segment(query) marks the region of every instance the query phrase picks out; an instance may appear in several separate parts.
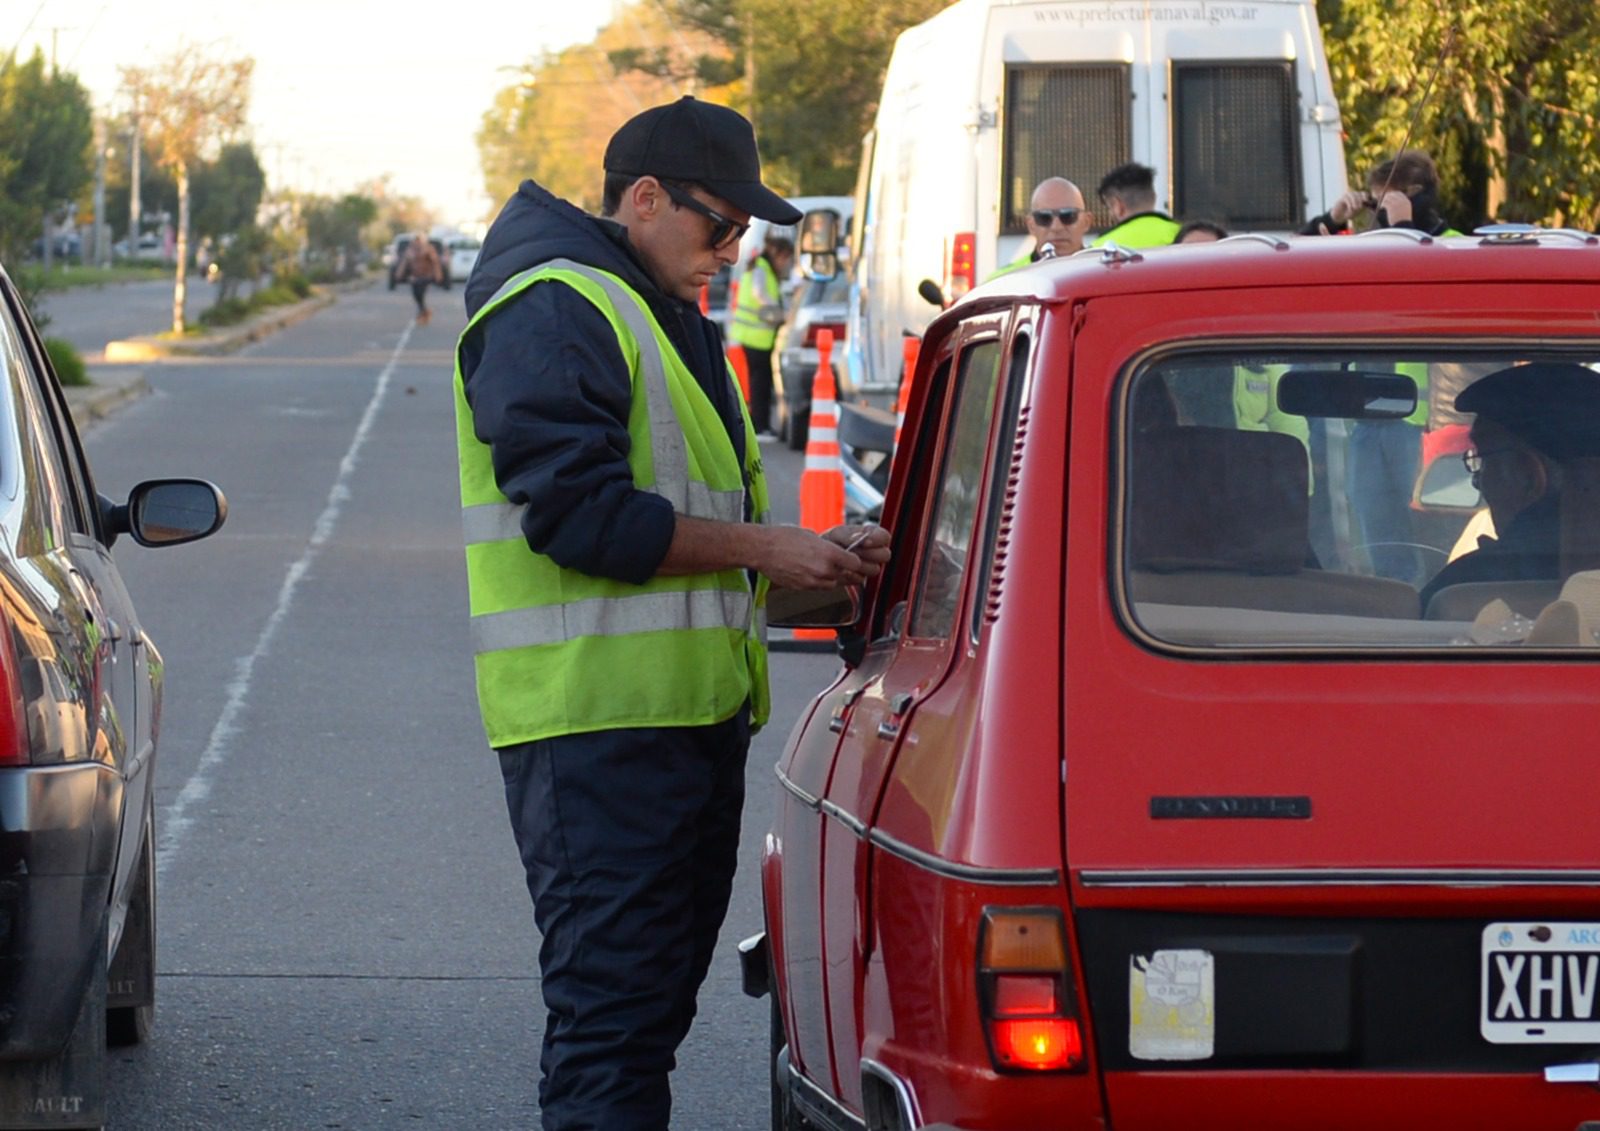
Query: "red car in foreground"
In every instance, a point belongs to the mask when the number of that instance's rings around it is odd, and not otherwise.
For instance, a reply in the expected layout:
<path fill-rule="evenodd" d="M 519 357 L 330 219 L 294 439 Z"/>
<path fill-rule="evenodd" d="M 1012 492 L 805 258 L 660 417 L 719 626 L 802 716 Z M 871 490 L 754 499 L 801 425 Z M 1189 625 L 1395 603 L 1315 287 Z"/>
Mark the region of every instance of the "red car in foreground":
<path fill-rule="evenodd" d="M 886 1131 L 1440 1128 L 1572 1131 L 1600 1125 L 1600 802 L 1595 791 L 1600 670 L 1600 450 L 1545 458 L 1545 567 L 1427 590 L 1487 525 L 1476 486 L 1505 448 L 1420 458 L 1427 432 L 1461 425 L 1454 396 L 1493 372 L 1535 393 L 1537 367 L 1600 367 L 1600 240 L 1583 233 L 1505 230 L 1445 241 L 1393 230 L 1345 239 L 1244 238 L 1137 253 L 1109 249 L 1036 265 L 973 292 L 929 328 L 885 507 L 895 558 L 839 635 L 844 667 L 799 720 L 776 769 L 780 805 L 762 866 L 767 932 L 743 945 L 747 988 L 772 1000 L 773 1127 Z M 1534 411 L 1570 421 L 1576 407 L 1532 396 Z"/>

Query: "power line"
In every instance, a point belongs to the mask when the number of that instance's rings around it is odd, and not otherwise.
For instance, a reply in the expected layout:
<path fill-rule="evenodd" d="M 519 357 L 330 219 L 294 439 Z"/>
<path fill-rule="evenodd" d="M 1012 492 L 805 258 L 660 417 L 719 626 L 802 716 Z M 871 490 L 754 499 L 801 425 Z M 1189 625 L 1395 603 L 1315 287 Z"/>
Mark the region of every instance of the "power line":
<path fill-rule="evenodd" d="M 89 38 L 93 34 L 110 4 L 110 0 L 104 0 L 84 35 L 80 40 L 76 49 L 66 65 L 68 70 L 70 71 L 81 53 Z"/>

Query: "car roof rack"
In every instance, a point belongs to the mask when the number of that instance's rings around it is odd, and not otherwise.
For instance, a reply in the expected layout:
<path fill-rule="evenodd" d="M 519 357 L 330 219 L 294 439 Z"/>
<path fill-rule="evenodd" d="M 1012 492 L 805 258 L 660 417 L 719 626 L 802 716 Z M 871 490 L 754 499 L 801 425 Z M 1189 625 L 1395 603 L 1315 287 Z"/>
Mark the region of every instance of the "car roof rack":
<path fill-rule="evenodd" d="M 1252 241 L 1265 243 L 1277 251 L 1285 251 L 1290 250 L 1290 243 L 1281 237 L 1262 232 L 1244 232 L 1228 236 L 1217 242 Z"/>
<path fill-rule="evenodd" d="M 1435 237 L 1428 233 L 1417 229 L 1388 227 L 1371 229 L 1356 234 L 1356 238 L 1369 239 L 1388 237 L 1402 237 L 1420 245 L 1431 244 L 1435 242 Z"/>
<path fill-rule="evenodd" d="M 1583 230 L 1568 228 L 1550 229 L 1531 224 L 1507 222 L 1481 226 L 1475 229 L 1473 234 L 1481 237 L 1479 246 L 1511 246 L 1537 244 L 1542 237 L 1554 236 L 1588 245 L 1600 244 L 1600 236 Z"/>

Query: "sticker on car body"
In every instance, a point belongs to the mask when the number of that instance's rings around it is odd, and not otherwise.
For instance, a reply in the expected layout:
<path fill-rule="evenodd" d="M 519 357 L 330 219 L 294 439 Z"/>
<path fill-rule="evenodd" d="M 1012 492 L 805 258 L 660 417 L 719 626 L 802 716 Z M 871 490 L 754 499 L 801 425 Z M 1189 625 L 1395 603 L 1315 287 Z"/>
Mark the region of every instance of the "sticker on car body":
<path fill-rule="evenodd" d="M 1129 997 L 1130 1005 L 1129 1048 L 1131 1056 L 1143 1060 L 1196 1060 L 1210 1058 L 1214 1052 L 1215 1022 L 1214 955 L 1206 950 L 1157 950 L 1148 955 L 1131 955 L 1129 971 Z"/>

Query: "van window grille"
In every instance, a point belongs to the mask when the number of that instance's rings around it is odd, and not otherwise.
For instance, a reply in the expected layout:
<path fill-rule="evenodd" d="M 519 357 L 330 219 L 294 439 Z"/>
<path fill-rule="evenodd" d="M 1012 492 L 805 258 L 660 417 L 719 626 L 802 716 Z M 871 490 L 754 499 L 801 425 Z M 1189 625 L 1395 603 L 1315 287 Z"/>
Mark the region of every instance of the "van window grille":
<path fill-rule="evenodd" d="M 1035 185 L 1049 176 L 1065 176 L 1089 195 L 1106 171 L 1132 159 L 1130 69 L 1122 63 L 1060 66 L 1018 66 L 1007 69 L 1005 103 L 1002 109 L 1004 136 L 1002 178 L 1002 233 L 1026 233 L 1025 217 Z"/>
<path fill-rule="evenodd" d="M 1304 201 L 1300 185 L 1297 100 L 1293 61 L 1255 63 L 1173 63 L 1174 140 L 1174 212 L 1179 219 L 1210 219 L 1230 229 L 1265 228 L 1297 228 L 1303 221 Z"/>

